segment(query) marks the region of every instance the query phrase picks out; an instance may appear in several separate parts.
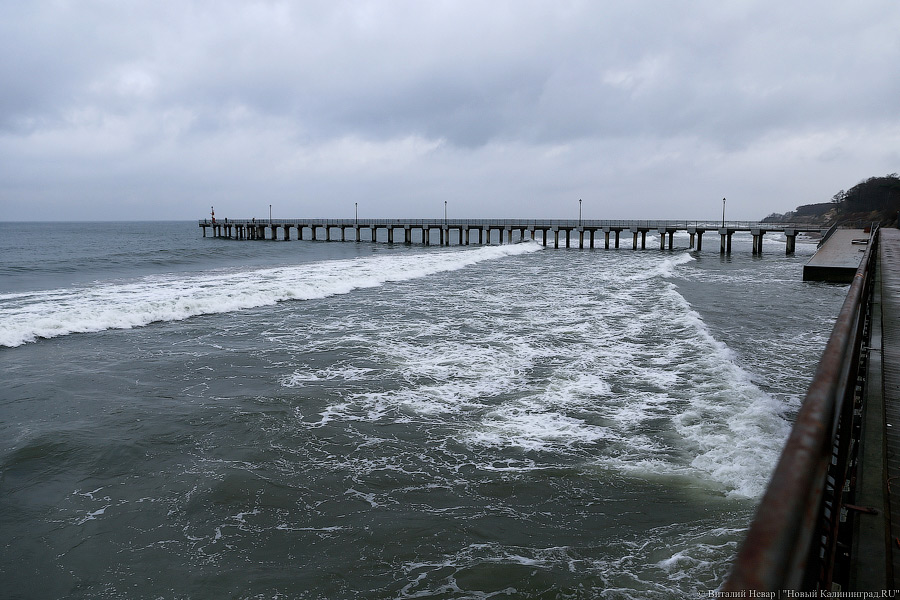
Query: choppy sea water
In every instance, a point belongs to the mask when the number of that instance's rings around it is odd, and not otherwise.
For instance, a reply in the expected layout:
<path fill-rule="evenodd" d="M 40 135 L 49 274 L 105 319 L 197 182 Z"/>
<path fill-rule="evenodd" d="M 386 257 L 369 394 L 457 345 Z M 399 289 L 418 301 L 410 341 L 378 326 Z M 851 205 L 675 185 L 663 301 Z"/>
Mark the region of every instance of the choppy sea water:
<path fill-rule="evenodd" d="M 671 251 L 629 249 L 546 249 L 534 243 L 444 248 L 363 242 L 238 241 L 203 238 L 195 223 L 0 224 L 0 530 L 0 573 L 6 598 L 677 598 L 705 592 L 721 584 L 780 450 L 847 288 L 801 282 L 801 269 L 815 245 L 799 243 L 796 256 L 785 257 L 783 241 L 768 235 L 762 257 L 751 256 L 749 239 L 736 238 L 731 256 L 719 256 L 716 236 L 707 235 L 704 253 L 690 252 L 685 234 Z"/>

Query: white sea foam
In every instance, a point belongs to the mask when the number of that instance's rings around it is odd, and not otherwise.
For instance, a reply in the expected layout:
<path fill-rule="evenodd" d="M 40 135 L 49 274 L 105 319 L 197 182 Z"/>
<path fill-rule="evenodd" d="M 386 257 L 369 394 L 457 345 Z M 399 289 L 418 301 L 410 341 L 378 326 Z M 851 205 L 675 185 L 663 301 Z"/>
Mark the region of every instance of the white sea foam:
<path fill-rule="evenodd" d="M 529 453 L 576 454 L 595 464 L 633 477 L 674 477 L 731 495 L 752 497 L 761 493 L 789 426 L 780 404 L 756 386 L 726 345 L 716 340 L 670 279 L 693 261 L 687 252 L 657 257 L 626 255 L 604 264 L 605 269 L 583 269 L 584 277 L 563 292 L 545 285 L 547 264 L 528 264 L 514 273 L 500 274 L 499 282 L 514 278 L 522 285 L 454 296 L 452 311 L 433 310 L 426 317 L 409 314 L 371 330 L 362 341 L 368 366 L 377 363 L 381 368 L 354 366 L 351 361 L 316 370 L 297 368 L 281 381 L 287 388 L 336 379 L 348 382 L 339 400 L 330 403 L 303 426 L 318 427 L 337 421 L 456 424 L 459 439 L 473 449 L 481 469 L 493 470 L 498 453 L 510 447 Z M 424 302 L 433 302 L 440 295 L 428 289 L 415 290 Z M 368 381 L 391 381 L 387 389 L 372 390 Z M 525 471 L 535 468 L 523 461 L 508 467 Z M 337 325 L 360 336 L 356 325 Z M 394 309 L 395 297 L 378 299 Z M 334 330 L 335 339 L 346 339 L 340 330 Z M 459 333 L 461 325 L 471 329 L 465 336 Z M 358 380 L 362 389 L 351 388 Z"/>
<path fill-rule="evenodd" d="M 596 461 L 606 467 L 639 476 L 683 477 L 721 487 L 727 494 L 752 497 L 761 493 L 789 427 L 782 405 L 757 387 L 737 364 L 731 350 L 712 336 L 705 324 L 667 278 L 693 259 L 685 252 L 631 273 L 605 274 L 610 283 L 601 299 L 586 293 L 579 296 L 548 297 L 549 309 L 524 314 L 535 320 L 529 325 L 539 331 L 546 314 L 554 314 L 551 331 L 566 339 L 557 348 L 570 357 L 555 366 L 550 384 L 537 394 L 529 393 L 509 400 L 485 414 L 468 439 L 475 444 L 500 447 L 517 446 L 527 450 L 566 452 L 577 446 L 586 451 L 596 447 Z"/>
<path fill-rule="evenodd" d="M 665 476 L 682 476 L 718 483 L 728 495 L 754 497 L 761 494 L 790 426 L 783 414 L 785 407 L 754 384 L 747 373 L 737 364 L 731 350 L 712 336 L 700 317 L 672 285 L 661 297 L 660 307 L 666 314 L 656 314 L 668 325 L 668 342 L 654 348 L 662 360 L 640 361 L 649 367 L 636 367 L 633 372 L 635 387 L 642 381 L 648 390 L 629 399 L 626 409 L 606 415 L 624 431 L 655 419 L 671 426 L 675 436 L 653 440 L 653 452 L 627 450 L 621 454 L 601 458 L 600 463 L 634 474 Z M 668 455 L 661 461 L 657 454 Z"/>
<path fill-rule="evenodd" d="M 229 312 L 275 304 L 280 301 L 317 299 L 392 282 L 406 281 L 442 272 L 457 270 L 485 261 L 537 251 L 542 248 L 534 242 L 472 249 L 349 259 L 230 273 L 159 276 L 148 277 L 129 283 L 108 284 L 5 296 L 0 303 L 0 346 L 14 347 L 43 338 L 50 338 L 69 334 L 138 327 L 154 322 L 182 320 L 193 316 Z"/>

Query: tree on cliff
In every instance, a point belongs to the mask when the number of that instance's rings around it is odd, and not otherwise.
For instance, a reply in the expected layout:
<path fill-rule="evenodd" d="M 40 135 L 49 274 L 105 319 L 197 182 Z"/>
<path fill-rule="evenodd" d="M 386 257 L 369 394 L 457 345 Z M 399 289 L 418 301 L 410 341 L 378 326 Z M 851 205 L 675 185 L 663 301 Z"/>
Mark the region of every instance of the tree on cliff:
<path fill-rule="evenodd" d="M 801 206 L 785 214 L 771 214 L 762 221 L 817 223 L 824 225 L 851 222 L 877 222 L 883 225 L 897 225 L 900 212 L 900 177 L 897 172 L 880 177 L 872 177 L 860 182 L 848 190 L 841 190 L 833 196 L 830 203 L 813 204 Z"/>
<path fill-rule="evenodd" d="M 842 191 L 835 195 L 833 201 L 839 206 L 839 214 L 842 220 L 853 215 L 857 218 L 864 218 L 867 213 L 876 218 L 871 219 L 882 221 L 886 220 L 895 221 L 900 210 L 900 177 L 896 172 L 882 177 L 871 177 L 863 181 L 846 191 Z"/>

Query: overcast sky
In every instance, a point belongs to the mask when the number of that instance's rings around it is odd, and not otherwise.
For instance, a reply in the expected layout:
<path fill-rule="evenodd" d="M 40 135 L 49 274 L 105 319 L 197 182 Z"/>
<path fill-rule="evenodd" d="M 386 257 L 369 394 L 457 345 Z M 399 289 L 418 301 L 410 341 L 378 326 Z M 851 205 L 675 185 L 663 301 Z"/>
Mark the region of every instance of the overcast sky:
<path fill-rule="evenodd" d="M 900 171 L 900 4 L 897 0 L 651 1 L 308 1 L 0 1 L 0 220 L 203 219 L 214 204 L 218 218 L 266 217 L 271 203 L 275 217 L 352 216 L 357 202 L 360 217 L 442 217 L 446 200 L 450 217 L 577 218 L 580 198 L 585 219 L 721 219 L 722 197 L 727 197 L 728 219 L 756 219 L 806 203 L 823 202 L 867 177 Z"/>

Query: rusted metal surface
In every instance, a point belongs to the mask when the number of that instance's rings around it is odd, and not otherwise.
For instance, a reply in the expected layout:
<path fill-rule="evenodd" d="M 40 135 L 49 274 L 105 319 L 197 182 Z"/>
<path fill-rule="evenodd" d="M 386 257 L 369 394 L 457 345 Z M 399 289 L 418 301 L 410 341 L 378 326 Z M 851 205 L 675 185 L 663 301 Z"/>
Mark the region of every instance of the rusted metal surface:
<path fill-rule="evenodd" d="M 840 499 L 846 473 L 854 394 L 864 329 L 865 310 L 875 263 L 877 235 L 874 231 L 864 257 L 855 275 L 809 389 L 798 413 L 795 423 L 728 579 L 723 586 L 724 591 L 758 590 L 763 591 L 830 589 L 841 503 Z"/>

